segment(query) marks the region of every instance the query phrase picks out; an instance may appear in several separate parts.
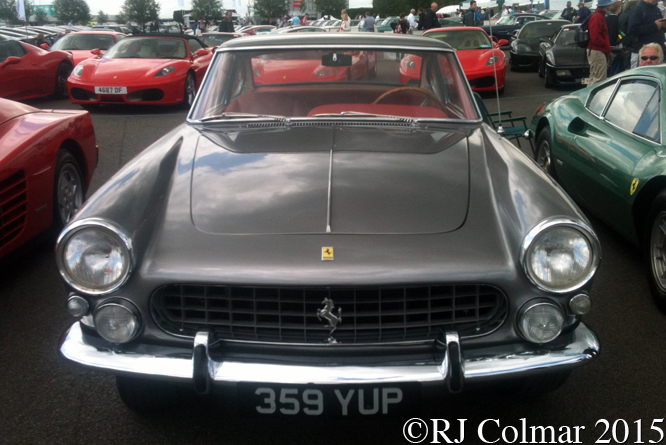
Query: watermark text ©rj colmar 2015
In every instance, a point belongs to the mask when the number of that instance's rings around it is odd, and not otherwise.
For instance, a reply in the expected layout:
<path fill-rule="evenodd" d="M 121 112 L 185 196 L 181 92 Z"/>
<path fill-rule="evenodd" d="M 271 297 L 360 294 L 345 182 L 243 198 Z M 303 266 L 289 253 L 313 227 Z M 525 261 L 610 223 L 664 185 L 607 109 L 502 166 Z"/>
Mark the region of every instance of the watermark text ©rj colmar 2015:
<path fill-rule="evenodd" d="M 455 419 L 450 421 L 446 419 L 430 419 L 410 418 L 403 426 L 403 436 L 410 443 L 432 443 L 463 444 L 467 438 L 471 442 L 479 442 L 490 444 L 582 444 L 581 433 L 587 427 L 582 425 L 574 426 L 552 426 L 530 425 L 526 418 L 519 419 L 518 425 L 503 425 L 499 419 L 486 419 L 473 426 L 467 423 L 467 419 Z M 613 443 L 656 444 L 663 443 L 665 436 L 661 425 L 664 421 L 664 417 L 647 421 L 637 420 L 629 422 L 623 419 L 613 420 L 599 419 L 593 427 L 598 431 L 598 436 L 594 443 L 605 444 Z M 645 422 L 646 430 L 642 429 Z"/>

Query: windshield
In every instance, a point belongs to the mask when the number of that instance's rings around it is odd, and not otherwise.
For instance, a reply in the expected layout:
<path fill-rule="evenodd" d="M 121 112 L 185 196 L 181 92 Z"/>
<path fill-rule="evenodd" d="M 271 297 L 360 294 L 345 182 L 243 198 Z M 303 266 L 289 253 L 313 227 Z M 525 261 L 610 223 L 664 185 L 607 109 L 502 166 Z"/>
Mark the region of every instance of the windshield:
<path fill-rule="evenodd" d="M 529 23 L 522 28 L 519 35 L 519 39 L 538 39 L 542 37 L 551 37 L 559 28 L 559 27 L 565 23 L 560 22 L 546 21 L 539 21 L 537 22 Z"/>
<path fill-rule="evenodd" d="M 140 38 L 127 38 L 111 48 L 103 57 L 106 58 L 129 58 L 152 59 L 183 59 L 188 57 L 187 47 L 184 40 L 177 38 L 154 38 L 142 37 Z"/>
<path fill-rule="evenodd" d="M 76 33 L 67 35 L 58 40 L 51 48 L 53 50 L 92 50 L 94 49 L 107 50 L 116 43 L 114 38 L 112 35 L 98 34 L 80 34 Z"/>
<path fill-rule="evenodd" d="M 501 17 L 499 21 L 497 21 L 496 25 L 512 25 L 514 24 L 516 20 L 516 16 L 503 16 L 505 17 Z"/>
<path fill-rule="evenodd" d="M 203 34 L 202 38 L 207 46 L 211 47 L 218 46 L 231 39 L 238 37 L 237 35 L 231 34 L 215 34 L 211 33 L 209 34 Z"/>
<path fill-rule="evenodd" d="M 458 50 L 483 49 L 488 49 L 492 48 L 492 44 L 486 33 L 482 31 L 472 30 L 466 30 L 462 31 L 453 31 L 431 32 L 425 35 L 447 43 Z"/>
<path fill-rule="evenodd" d="M 193 120 L 220 120 L 250 117 L 257 114 L 272 118 L 297 117 L 305 118 L 358 116 L 443 119 L 477 119 L 468 88 L 454 53 L 449 51 L 400 51 L 377 48 L 347 50 L 342 47 L 338 49 L 248 50 L 218 52 L 211 64 L 206 82 L 201 88 L 199 98 L 190 115 Z"/>

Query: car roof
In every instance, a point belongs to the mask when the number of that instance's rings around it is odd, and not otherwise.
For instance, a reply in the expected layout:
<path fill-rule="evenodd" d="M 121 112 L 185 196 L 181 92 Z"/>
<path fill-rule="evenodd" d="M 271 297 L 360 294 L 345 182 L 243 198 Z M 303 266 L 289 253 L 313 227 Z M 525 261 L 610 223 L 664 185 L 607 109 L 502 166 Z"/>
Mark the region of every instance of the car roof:
<path fill-rule="evenodd" d="M 109 31 L 79 31 L 71 33 L 69 34 L 72 35 L 80 35 L 84 34 L 101 35 L 120 35 L 125 33 L 123 33 L 111 30 L 107 30 Z"/>
<path fill-rule="evenodd" d="M 547 23 L 553 23 L 557 24 L 561 23 L 563 25 L 571 25 L 571 23 L 566 20 L 540 20 L 538 21 L 530 22 L 524 25 L 525 26 L 535 26 L 537 25 L 542 26 Z"/>
<path fill-rule="evenodd" d="M 246 39 L 235 39 L 226 43 L 226 48 L 239 48 L 263 46 L 280 46 L 284 45 L 297 47 L 305 44 L 312 45 L 351 45 L 416 47 L 450 49 L 451 46 L 436 39 L 426 37 L 406 35 L 369 35 L 375 33 L 286 33 L 282 34 L 272 34 L 264 36 L 258 36 Z"/>
<path fill-rule="evenodd" d="M 158 33 L 142 33 L 140 34 L 136 34 L 128 35 L 125 39 L 129 39 L 145 37 L 172 38 L 171 39 L 175 38 L 187 40 L 194 40 L 200 43 L 204 48 L 207 45 L 196 36 L 185 34 L 180 34 Z"/>
<path fill-rule="evenodd" d="M 478 27 L 461 26 L 457 26 L 455 27 L 448 27 L 434 28 L 430 29 L 425 32 L 424 31 L 424 35 L 436 32 L 440 32 L 447 31 L 445 32 L 456 31 L 468 31 L 470 30 L 475 31 L 479 31 L 485 33 L 485 32 L 482 28 Z"/>

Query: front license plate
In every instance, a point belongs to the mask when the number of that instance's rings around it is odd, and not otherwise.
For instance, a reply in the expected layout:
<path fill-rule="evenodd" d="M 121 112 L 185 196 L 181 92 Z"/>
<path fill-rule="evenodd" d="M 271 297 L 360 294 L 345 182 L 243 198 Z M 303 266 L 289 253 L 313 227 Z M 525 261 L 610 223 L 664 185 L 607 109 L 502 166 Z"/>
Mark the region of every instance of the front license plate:
<path fill-rule="evenodd" d="M 245 413 L 268 415 L 331 416 L 376 416 L 400 414 L 405 412 L 421 396 L 420 383 L 406 383 L 382 385 L 350 385 L 346 386 L 338 385 L 278 385 L 246 383 L 238 383 L 238 402 Z"/>
<path fill-rule="evenodd" d="M 116 94 L 123 95 L 127 94 L 127 87 L 111 87 L 99 86 L 95 86 L 95 93 L 98 94 Z"/>
<path fill-rule="evenodd" d="M 589 80 L 589 78 L 583 78 L 581 79 L 580 80 L 581 84 L 586 85 L 588 84 Z"/>

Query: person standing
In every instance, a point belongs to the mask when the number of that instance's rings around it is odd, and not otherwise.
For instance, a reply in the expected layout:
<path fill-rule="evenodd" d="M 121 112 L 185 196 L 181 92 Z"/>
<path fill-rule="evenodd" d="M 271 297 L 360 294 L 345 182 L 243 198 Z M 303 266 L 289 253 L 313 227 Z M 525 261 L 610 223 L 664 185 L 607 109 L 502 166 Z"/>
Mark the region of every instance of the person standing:
<path fill-rule="evenodd" d="M 470 1 L 469 9 L 464 16 L 463 21 L 463 25 L 465 26 L 469 26 L 473 27 L 476 26 L 476 9 L 477 9 L 475 0 Z"/>
<path fill-rule="evenodd" d="M 412 33 L 414 29 L 416 29 L 418 25 L 415 19 L 415 9 L 411 9 L 410 12 L 410 13 L 407 17 L 407 19 L 410 25 L 410 33 Z"/>
<path fill-rule="evenodd" d="M 619 13 L 622 7 L 622 1 L 615 1 L 610 6 L 606 15 L 606 22 L 608 29 L 610 43 L 611 47 L 616 47 L 619 42 Z"/>
<path fill-rule="evenodd" d="M 586 7 L 584 2 L 582 2 L 578 4 L 579 8 L 579 9 L 577 13 L 577 17 L 575 23 L 582 23 L 590 16 L 590 12 L 589 8 Z"/>
<path fill-rule="evenodd" d="M 341 14 L 341 22 L 339 31 L 344 32 L 350 32 L 351 30 L 351 20 L 347 13 L 346 14 L 346 10 L 343 10 Z"/>
<path fill-rule="evenodd" d="M 293 26 L 300 26 L 300 17 L 296 14 L 291 18 Z"/>
<path fill-rule="evenodd" d="M 567 20 L 573 23 L 574 19 L 575 18 L 577 14 L 575 9 L 571 6 L 571 1 L 567 1 L 566 6 L 562 11 L 561 15 L 562 19 Z"/>
<path fill-rule="evenodd" d="M 417 27 L 418 30 L 423 30 L 425 25 L 425 20 L 426 14 L 424 10 L 425 9 L 420 8 L 419 11 L 419 21 Z"/>
<path fill-rule="evenodd" d="M 613 0 L 598 0 L 597 8 L 589 21 L 588 27 L 590 38 L 587 49 L 587 57 L 590 68 L 590 76 L 587 86 L 590 87 L 606 79 L 611 51 L 608 30 L 605 18 L 606 12 L 609 6 L 613 4 Z"/>
<path fill-rule="evenodd" d="M 633 37 L 634 42 L 632 46 L 631 67 L 633 68 L 639 66 L 639 52 L 642 47 L 649 43 L 657 43 L 664 49 L 664 28 L 666 28 L 666 22 L 663 18 L 660 11 L 657 6 L 659 0 L 642 0 L 633 8 L 631 14 L 628 19 L 628 27 L 627 34 Z"/>
<path fill-rule="evenodd" d="M 425 21 L 423 29 L 426 30 L 440 27 L 439 26 L 439 22 L 436 14 L 438 9 L 438 4 L 433 2 L 430 9 L 426 12 Z"/>
<path fill-rule="evenodd" d="M 302 25 L 304 26 L 308 26 L 309 24 L 309 19 L 308 21 L 309 15 L 310 14 L 306 13 L 303 18 L 301 22 Z"/>
<path fill-rule="evenodd" d="M 650 43 L 645 45 L 641 48 L 639 52 L 640 62 L 640 66 L 658 65 L 663 63 L 663 52 L 662 47 L 658 44 L 654 43 Z"/>
<path fill-rule="evenodd" d="M 365 12 L 366 17 L 363 22 L 363 28 L 364 28 L 366 32 L 374 32 L 374 26 L 375 22 L 374 18 L 371 14 L 370 12 Z"/>
<path fill-rule="evenodd" d="M 407 19 L 406 18 L 406 13 L 402 12 L 399 16 L 399 21 L 398 21 L 394 30 L 394 33 L 398 33 L 407 34 L 410 29 L 410 25 Z"/>
<path fill-rule="evenodd" d="M 234 28 L 232 20 L 232 11 L 227 11 L 225 17 L 221 20 L 220 25 L 218 30 L 221 32 L 234 32 Z"/>

